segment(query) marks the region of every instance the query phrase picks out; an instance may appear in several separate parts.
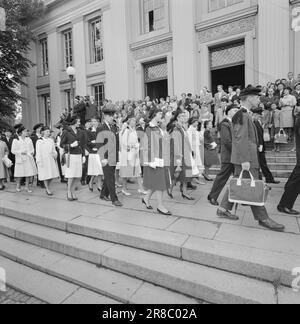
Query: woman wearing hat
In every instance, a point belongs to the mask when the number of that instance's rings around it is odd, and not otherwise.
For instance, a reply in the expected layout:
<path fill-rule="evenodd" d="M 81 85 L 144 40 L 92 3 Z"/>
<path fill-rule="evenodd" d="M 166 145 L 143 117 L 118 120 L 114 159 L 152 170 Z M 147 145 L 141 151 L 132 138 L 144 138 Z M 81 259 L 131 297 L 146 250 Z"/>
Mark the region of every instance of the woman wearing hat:
<path fill-rule="evenodd" d="M 17 178 L 17 192 L 21 192 L 21 179 L 26 177 L 26 184 L 25 184 L 27 192 L 32 193 L 32 191 L 29 187 L 29 182 L 31 178 L 37 175 L 37 170 L 35 162 L 33 157 L 34 151 L 32 140 L 28 136 L 28 130 L 22 125 L 17 131 L 18 139 L 14 139 L 12 145 L 12 152 L 15 156 L 15 166 L 14 177 Z"/>
<path fill-rule="evenodd" d="M 37 141 L 36 148 L 36 160 L 38 168 L 38 175 L 39 181 L 43 181 L 45 186 L 47 195 L 52 197 L 53 195 L 50 189 L 50 184 L 53 179 L 59 178 L 58 166 L 56 160 L 58 155 L 55 148 L 55 144 L 53 140 L 50 136 L 51 135 L 49 127 L 42 127 L 41 132 L 42 138 Z"/>
<path fill-rule="evenodd" d="M 168 143 L 165 139 L 164 132 L 160 129 L 159 124 L 161 122 L 163 114 L 161 110 L 155 108 L 150 111 L 149 118 L 150 122 L 146 130 L 146 142 L 144 149 L 144 159 L 145 163 L 144 172 L 144 186 L 148 192 L 146 196 L 142 201 L 148 210 L 153 210 L 152 206 L 150 204 L 150 200 L 155 192 L 157 196 L 158 206 L 157 210 L 160 214 L 169 216 L 172 215 L 165 207 L 163 201 L 163 192 L 167 190 L 168 188 L 167 178 L 165 165 L 168 166 L 170 161 L 164 161 L 164 154 L 165 148 Z"/>
<path fill-rule="evenodd" d="M 82 166 L 84 162 L 84 156 L 85 152 L 84 143 L 84 136 L 80 130 L 80 119 L 76 117 L 72 117 L 70 121 L 70 127 L 63 132 L 60 145 L 65 151 L 67 155 L 66 164 L 65 178 L 68 179 L 68 190 L 67 199 L 70 201 L 77 201 L 78 199 L 75 195 L 75 189 L 82 176 Z"/>
<path fill-rule="evenodd" d="M 279 126 L 285 130 L 289 137 L 290 142 L 292 139 L 293 134 L 294 120 L 293 111 L 296 105 L 296 99 L 292 94 L 291 96 L 292 90 L 292 89 L 288 87 L 284 90 L 283 99 L 282 97 L 280 101 L 281 113 L 280 119 L 281 121 L 281 125 Z"/>
<path fill-rule="evenodd" d="M 127 189 L 127 179 L 137 178 L 139 186 L 138 193 L 145 195 L 147 194 L 143 187 L 141 175 L 141 168 L 139 152 L 140 145 L 138 135 L 136 129 L 136 120 L 134 117 L 130 117 L 120 133 L 120 176 L 122 180 L 123 188 L 122 193 L 126 196 L 131 196 Z"/>

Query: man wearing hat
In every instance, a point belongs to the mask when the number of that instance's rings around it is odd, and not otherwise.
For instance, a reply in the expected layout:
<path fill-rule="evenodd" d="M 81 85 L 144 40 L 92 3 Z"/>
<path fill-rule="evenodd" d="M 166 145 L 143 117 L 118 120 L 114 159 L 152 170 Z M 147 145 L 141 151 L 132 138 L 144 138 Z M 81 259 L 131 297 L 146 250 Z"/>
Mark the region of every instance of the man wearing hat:
<path fill-rule="evenodd" d="M 295 216 L 300 215 L 298 211 L 293 210 L 294 205 L 300 192 L 300 114 L 296 115 L 295 130 L 296 146 L 297 158 L 297 164 L 287 183 L 285 187 L 285 191 L 280 202 L 278 206 L 278 212 L 287 214 Z M 300 99 L 298 99 L 297 105 L 300 104 Z"/>
<path fill-rule="evenodd" d="M 269 168 L 267 163 L 266 156 L 266 147 L 264 139 L 264 130 L 262 126 L 262 118 L 263 110 L 261 107 L 257 107 L 259 108 L 252 109 L 253 115 L 253 121 L 255 126 L 257 130 L 259 145 L 259 161 L 261 170 L 266 180 L 267 184 L 280 184 L 280 181 L 275 181 L 274 177 Z"/>
<path fill-rule="evenodd" d="M 221 171 L 217 176 L 214 183 L 213 187 L 208 197 L 208 199 L 213 206 L 219 206 L 218 199 L 221 193 L 229 179 L 233 175 L 234 171 L 234 166 L 231 162 L 232 146 L 232 119 L 237 112 L 239 111 L 239 107 L 235 105 L 229 105 L 226 109 L 225 113 L 226 117 L 221 123 L 219 129 L 220 129 L 221 147 Z"/>
<path fill-rule="evenodd" d="M 119 136 L 117 128 L 113 123 L 114 114 L 116 113 L 116 107 L 112 104 L 108 103 L 103 110 L 103 124 L 98 128 L 97 132 L 97 136 L 96 143 L 98 144 L 100 157 L 103 166 L 104 180 L 103 187 L 101 192 L 100 199 L 106 201 L 111 201 L 114 206 L 119 207 L 123 206 L 119 200 L 116 193 L 116 185 L 115 176 L 116 166 L 118 161 L 119 149 Z"/>
<path fill-rule="evenodd" d="M 234 175 L 238 178 L 242 170 L 251 172 L 255 179 L 259 179 L 259 169 L 260 169 L 258 153 L 259 144 L 257 131 L 250 114 L 252 109 L 258 108 L 260 101 L 260 89 L 251 87 L 248 87 L 241 92 L 241 108 L 235 115 L 232 120 L 233 129 L 232 150 L 231 162 L 235 167 Z M 266 208 L 264 207 L 251 206 L 254 217 L 258 222 L 260 226 L 271 230 L 281 232 L 286 228 L 269 218 Z M 233 219 L 234 215 L 231 214 L 234 204 L 229 202 L 229 190 L 227 190 L 220 207 L 217 213 L 219 217 Z"/>

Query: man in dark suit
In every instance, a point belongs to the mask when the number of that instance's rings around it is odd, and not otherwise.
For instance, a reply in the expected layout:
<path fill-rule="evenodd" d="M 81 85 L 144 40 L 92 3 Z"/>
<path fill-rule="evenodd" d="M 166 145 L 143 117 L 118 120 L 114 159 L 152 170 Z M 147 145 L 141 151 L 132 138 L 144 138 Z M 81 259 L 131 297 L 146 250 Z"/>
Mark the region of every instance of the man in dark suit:
<path fill-rule="evenodd" d="M 264 139 L 264 130 L 261 122 L 263 110 L 260 107 L 252 110 L 253 114 L 253 120 L 254 124 L 256 127 L 258 136 L 259 146 L 259 160 L 260 166 L 262 173 L 264 175 L 267 184 L 280 184 L 280 181 L 275 181 L 274 177 L 269 168 L 267 163 L 266 156 L 266 147 Z"/>
<path fill-rule="evenodd" d="M 295 89 L 292 94 L 293 95 L 295 96 L 297 100 L 300 99 L 300 81 L 295 85 Z"/>
<path fill-rule="evenodd" d="M 296 146 L 297 158 L 297 164 L 285 187 L 285 191 L 280 202 L 278 206 L 278 211 L 290 215 L 296 215 L 294 216 L 300 215 L 298 211 L 293 210 L 294 205 L 300 192 L 300 114 L 298 114 L 296 118 L 295 129 Z"/>
<path fill-rule="evenodd" d="M 41 139 L 42 138 L 41 131 L 42 127 L 44 127 L 44 124 L 40 123 L 38 124 L 36 124 L 33 129 L 33 132 L 30 138 L 31 138 L 33 144 L 34 150 L 34 159 L 36 155 L 36 147 L 37 141 Z M 44 189 L 45 187 L 44 183 L 43 181 L 39 181 L 37 177 L 37 186 L 38 186 Z"/>
<path fill-rule="evenodd" d="M 222 121 L 220 125 L 221 151 L 221 171 L 217 176 L 214 183 L 213 187 L 208 197 L 208 199 L 213 206 L 219 206 L 219 203 L 217 201 L 221 193 L 230 177 L 234 172 L 234 166 L 231 162 L 232 146 L 232 119 L 239 109 L 236 105 L 229 105 L 226 109 L 225 114 L 226 112 L 226 118 Z"/>
<path fill-rule="evenodd" d="M 248 87 L 241 92 L 241 109 L 235 115 L 232 121 L 233 129 L 232 152 L 231 163 L 235 165 L 234 177 L 239 177 L 242 171 L 250 171 L 255 179 L 259 179 L 259 170 L 260 168 L 258 154 L 258 149 L 259 145 L 256 127 L 255 126 L 250 115 L 251 109 L 257 108 L 260 103 L 260 89 L 251 87 Z M 278 224 L 269 217 L 266 208 L 264 207 L 251 206 L 254 217 L 259 223 L 260 226 L 275 231 L 282 232 L 286 228 L 282 225 Z M 235 204 L 229 202 L 229 190 L 227 190 L 217 214 L 219 217 L 224 218 L 234 219 L 234 215 L 230 214 Z"/>
<path fill-rule="evenodd" d="M 113 124 L 113 120 L 116 110 L 114 104 L 107 104 L 103 112 L 103 124 L 98 128 L 97 133 L 98 133 L 96 143 L 98 144 L 100 157 L 103 166 L 104 180 L 102 191 L 100 197 L 101 200 L 108 201 L 112 201 L 112 204 L 117 207 L 123 207 L 122 203 L 118 199 L 116 192 L 116 185 L 115 176 L 116 166 L 118 161 L 119 143 L 119 137 L 117 127 Z"/>

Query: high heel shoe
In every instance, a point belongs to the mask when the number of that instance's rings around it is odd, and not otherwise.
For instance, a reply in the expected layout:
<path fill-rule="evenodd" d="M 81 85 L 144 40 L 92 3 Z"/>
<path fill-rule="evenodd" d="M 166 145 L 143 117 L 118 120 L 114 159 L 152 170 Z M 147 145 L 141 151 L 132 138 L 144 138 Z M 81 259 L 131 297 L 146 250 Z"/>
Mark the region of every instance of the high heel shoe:
<path fill-rule="evenodd" d="M 166 212 L 163 212 L 159 209 L 157 209 L 158 213 L 165 216 L 172 216 L 172 213 L 168 211 L 169 212 L 164 213 Z"/>
<path fill-rule="evenodd" d="M 153 210 L 153 207 L 152 206 L 148 206 L 144 199 L 142 199 L 142 203 L 145 205 L 148 210 Z"/>
<path fill-rule="evenodd" d="M 48 190 L 46 190 L 46 194 L 49 196 L 53 196 L 53 193 L 52 192 L 48 192 Z"/>
<path fill-rule="evenodd" d="M 187 200 L 190 201 L 195 201 L 195 198 L 194 198 L 190 196 L 188 196 L 183 193 L 182 194 L 182 198 Z"/>
<path fill-rule="evenodd" d="M 73 202 L 74 200 L 75 199 L 71 198 L 67 195 L 67 199 L 69 202 Z"/>

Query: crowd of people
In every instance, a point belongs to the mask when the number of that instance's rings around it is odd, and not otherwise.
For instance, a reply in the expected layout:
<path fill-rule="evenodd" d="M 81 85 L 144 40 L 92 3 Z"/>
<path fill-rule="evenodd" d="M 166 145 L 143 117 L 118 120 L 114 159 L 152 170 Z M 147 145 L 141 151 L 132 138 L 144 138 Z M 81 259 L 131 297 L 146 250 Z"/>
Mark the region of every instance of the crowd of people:
<path fill-rule="evenodd" d="M 277 183 L 268 167 L 265 154 L 266 149 L 265 141 L 274 141 L 274 151 L 280 150 L 278 135 L 286 139 L 286 143 L 292 143 L 297 153 L 298 164 L 285 188 L 285 193 L 278 207 L 279 211 L 288 214 L 299 215 L 293 208 L 299 192 L 300 184 L 299 166 L 300 160 L 299 138 L 300 134 L 300 80 L 295 80 L 291 72 L 286 79 L 279 80 L 264 87 L 250 85 L 244 89 L 237 87 L 229 87 L 227 93 L 222 85 L 218 86 L 218 92 L 214 95 L 206 88 L 202 89 L 200 95 L 182 94 L 181 98 L 163 98 L 153 101 L 148 97 L 140 101 L 122 101 L 114 103 L 107 100 L 100 109 L 91 97 L 76 97 L 75 106 L 71 113 L 66 113 L 55 127 L 58 131 L 54 132 L 42 124 L 37 124 L 31 133 L 22 124 L 3 130 L 0 143 L 0 190 L 4 190 L 6 178 L 16 183 L 16 191 L 21 192 L 23 184 L 28 193 L 32 192 L 33 179 L 37 177 L 37 185 L 45 189 L 47 195 L 54 195 L 51 184 L 54 179 L 60 178 L 61 182 L 67 184 L 66 199 L 71 202 L 77 201 L 76 191 L 80 183 L 88 186 L 90 191 L 98 190 L 102 200 L 111 202 L 115 207 L 122 207 L 117 194 L 118 186 L 125 197 L 132 196 L 127 183 L 137 183 L 142 202 L 148 210 L 152 210 L 151 199 L 156 194 L 158 214 L 173 215 L 165 206 L 163 196 L 165 191 L 172 200 L 174 196 L 173 190 L 179 184 L 182 199 L 195 200 L 190 191 L 213 180 L 210 175 L 210 167 L 221 164 L 221 170 L 216 178 L 208 199 L 211 204 L 219 207 L 217 213 L 219 217 L 235 221 L 239 218 L 231 212 L 233 205 L 229 200 L 227 191 L 220 206 L 218 198 L 232 175 L 239 176 L 242 170 L 250 171 L 257 180 L 264 176 L 268 184 Z M 254 216 L 261 226 L 276 231 L 284 231 L 284 226 L 269 218 L 266 208 L 251 206 Z"/>

